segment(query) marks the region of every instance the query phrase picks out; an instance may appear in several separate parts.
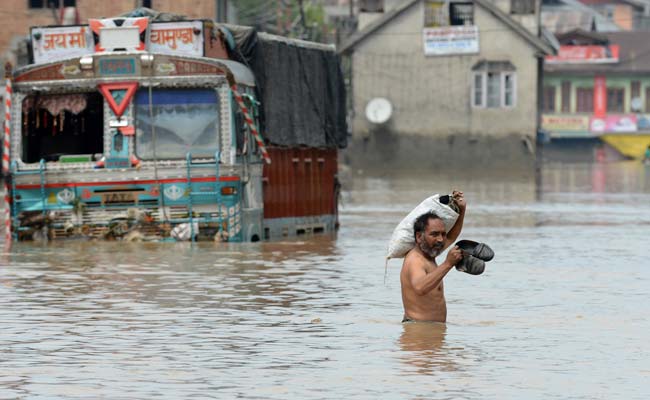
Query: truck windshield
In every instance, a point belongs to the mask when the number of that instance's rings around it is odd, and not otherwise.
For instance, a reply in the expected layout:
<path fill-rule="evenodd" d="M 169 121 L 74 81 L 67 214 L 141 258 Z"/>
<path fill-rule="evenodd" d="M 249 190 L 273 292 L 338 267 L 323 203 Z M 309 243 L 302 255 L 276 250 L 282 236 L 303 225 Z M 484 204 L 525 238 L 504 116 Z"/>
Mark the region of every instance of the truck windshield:
<path fill-rule="evenodd" d="M 100 93 L 75 93 L 73 94 L 47 95 L 32 94 L 26 97 L 22 105 L 22 160 L 27 163 L 33 163 L 38 162 L 42 159 L 46 161 L 90 161 L 103 153 L 103 100 Z"/>
<path fill-rule="evenodd" d="M 219 127 L 219 100 L 216 91 L 211 89 L 151 89 L 151 103 L 149 87 L 138 91 L 135 98 L 136 136 L 136 153 L 140 159 L 148 160 L 159 159 L 184 159 L 188 152 L 211 155 L 218 149 Z"/>

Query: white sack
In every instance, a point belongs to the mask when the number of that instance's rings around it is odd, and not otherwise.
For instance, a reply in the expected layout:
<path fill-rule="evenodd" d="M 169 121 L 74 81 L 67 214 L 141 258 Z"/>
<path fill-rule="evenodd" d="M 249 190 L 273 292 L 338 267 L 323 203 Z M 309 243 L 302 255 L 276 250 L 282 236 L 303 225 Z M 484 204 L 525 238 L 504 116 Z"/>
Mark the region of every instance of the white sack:
<path fill-rule="evenodd" d="M 193 227 L 193 232 L 195 236 L 199 234 L 199 225 L 197 222 L 193 222 L 191 227 L 189 223 L 182 223 L 174 227 L 170 233 L 171 237 L 179 241 L 187 241 L 191 240 L 192 229 Z"/>
<path fill-rule="evenodd" d="M 388 250 L 387 259 L 394 258 L 402 258 L 415 246 L 414 231 L 414 222 L 419 216 L 428 212 L 433 212 L 442 218 L 446 232 L 449 232 L 453 227 L 459 215 L 447 205 L 442 204 L 438 201 L 440 194 L 436 194 L 423 201 L 404 218 L 397 226 L 394 230 L 388 246 Z"/>

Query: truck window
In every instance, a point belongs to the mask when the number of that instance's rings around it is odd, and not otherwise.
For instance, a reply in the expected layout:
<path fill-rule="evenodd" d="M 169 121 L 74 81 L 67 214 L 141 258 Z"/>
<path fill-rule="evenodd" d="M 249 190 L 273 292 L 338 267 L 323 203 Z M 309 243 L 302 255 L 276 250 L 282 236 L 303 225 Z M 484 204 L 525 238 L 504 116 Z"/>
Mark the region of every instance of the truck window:
<path fill-rule="evenodd" d="M 22 160 L 27 163 L 35 163 L 43 159 L 50 162 L 63 160 L 67 156 L 84 155 L 76 159 L 91 161 L 94 155 L 103 154 L 103 99 L 100 93 L 76 93 L 74 94 L 46 95 L 33 94 L 26 97 L 22 105 Z"/>
<path fill-rule="evenodd" d="M 159 159 L 184 159 L 188 153 L 211 155 L 219 148 L 219 100 L 216 91 L 211 89 L 152 89 L 151 93 L 152 103 L 149 102 L 149 89 L 145 88 L 138 91 L 135 98 L 136 138 L 136 153 L 140 159 L 146 160 Z"/>

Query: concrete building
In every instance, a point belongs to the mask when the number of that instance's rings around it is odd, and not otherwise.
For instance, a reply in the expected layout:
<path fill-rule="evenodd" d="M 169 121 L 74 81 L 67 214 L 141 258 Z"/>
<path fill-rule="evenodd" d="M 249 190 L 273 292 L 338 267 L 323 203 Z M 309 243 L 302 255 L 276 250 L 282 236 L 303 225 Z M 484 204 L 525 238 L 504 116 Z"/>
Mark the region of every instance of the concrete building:
<path fill-rule="evenodd" d="M 340 46 L 339 52 L 349 58 L 352 139 L 346 159 L 353 166 L 400 168 L 453 166 L 483 168 L 486 164 L 493 167 L 533 169 L 535 157 L 535 143 L 539 124 L 538 97 L 544 55 L 554 53 L 553 47 L 540 37 L 539 2 L 534 0 L 475 0 L 471 2 L 407 0 L 381 14 Z"/>
<path fill-rule="evenodd" d="M 547 57 L 543 82 L 542 125 L 547 141 L 544 145 L 544 158 L 548 160 L 575 161 L 616 160 L 624 157 L 642 159 L 650 140 L 650 43 L 647 39 L 647 32 L 618 32 L 598 33 L 575 30 L 558 36 L 561 47 L 557 55 Z"/>

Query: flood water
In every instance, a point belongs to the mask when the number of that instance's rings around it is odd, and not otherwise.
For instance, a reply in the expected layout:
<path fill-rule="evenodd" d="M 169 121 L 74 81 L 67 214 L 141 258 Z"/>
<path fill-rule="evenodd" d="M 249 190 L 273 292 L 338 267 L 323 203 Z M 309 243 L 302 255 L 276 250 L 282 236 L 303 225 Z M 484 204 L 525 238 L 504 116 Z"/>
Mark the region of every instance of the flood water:
<path fill-rule="evenodd" d="M 636 163 L 544 167 L 540 185 L 531 180 L 500 176 L 477 178 L 468 176 L 373 177 L 355 172 L 345 183 L 338 234 L 271 243 L 243 244 L 136 244 L 112 243 L 16 244 L 0 261 L 0 399 L 77 399 L 226 398 L 267 399 L 431 399 L 646 399 L 650 393 L 650 323 L 649 312 L 650 168 Z M 402 311 L 399 283 L 400 260 L 391 260 L 384 277 L 384 256 L 392 228 L 421 200 L 434 193 L 449 193 L 453 187 L 464 191 L 469 205 L 462 238 L 488 243 L 497 254 L 482 276 L 473 276 L 452 270 L 445 280 L 448 314 L 448 324 L 401 324 Z"/>

